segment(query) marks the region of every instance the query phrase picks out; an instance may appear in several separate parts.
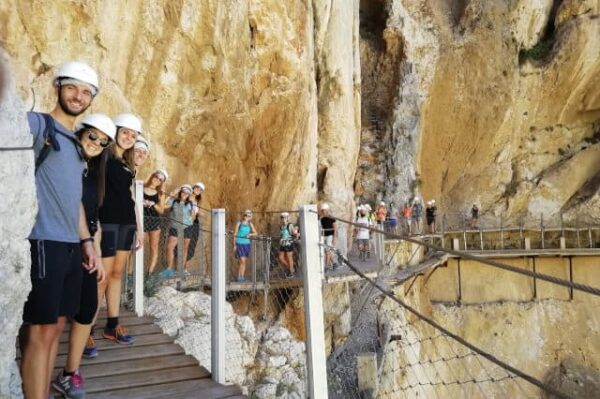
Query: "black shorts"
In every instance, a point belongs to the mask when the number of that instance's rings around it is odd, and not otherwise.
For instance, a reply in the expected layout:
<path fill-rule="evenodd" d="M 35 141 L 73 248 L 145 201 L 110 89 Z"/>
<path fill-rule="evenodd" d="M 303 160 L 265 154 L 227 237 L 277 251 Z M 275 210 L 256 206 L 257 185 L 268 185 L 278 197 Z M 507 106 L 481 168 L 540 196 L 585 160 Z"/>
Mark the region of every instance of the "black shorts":
<path fill-rule="evenodd" d="M 184 228 L 184 239 L 191 239 L 194 235 L 194 231 L 198 231 L 198 227 L 194 229 L 194 225 Z M 173 237 L 177 237 L 177 229 L 175 228 L 170 228 L 169 231 L 169 236 Z"/>
<path fill-rule="evenodd" d="M 79 311 L 74 318 L 79 324 L 85 324 L 83 325 L 91 324 L 95 315 L 98 305 L 98 295 L 97 272 L 90 274 L 85 268 L 82 273 L 81 286 L 80 306 Z"/>
<path fill-rule="evenodd" d="M 162 229 L 161 228 L 161 220 L 163 220 L 159 217 L 151 216 L 144 216 L 144 232 L 155 231 Z"/>
<path fill-rule="evenodd" d="M 103 258 L 115 256 L 116 251 L 128 251 L 132 250 L 133 243 L 137 229 L 136 225 L 102 224 L 102 230 L 101 249 Z"/>
<path fill-rule="evenodd" d="M 427 224 L 430 225 L 434 223 L 435 219 L 436 218 L 429 218 L 428 216 L 427 220 Z"/>
<path fill-rule="evenodd" d="M 36 324 L 54 324 L 60 316 L 72 317 L 79 311 L 81 287 L 81 279 L 83 270 L 80 243 L 69 243 L 39 240 L 30 240 L 31 266 L 30 273 L 32 288 L 24 307 L 23 319 L 25 323 Z"/>
<path fill-rule="evenodd" d="M 293 252 L 294 248 L 293 242 L 288 244 L 281 244 L 279 250 L 281 252 Z"/>

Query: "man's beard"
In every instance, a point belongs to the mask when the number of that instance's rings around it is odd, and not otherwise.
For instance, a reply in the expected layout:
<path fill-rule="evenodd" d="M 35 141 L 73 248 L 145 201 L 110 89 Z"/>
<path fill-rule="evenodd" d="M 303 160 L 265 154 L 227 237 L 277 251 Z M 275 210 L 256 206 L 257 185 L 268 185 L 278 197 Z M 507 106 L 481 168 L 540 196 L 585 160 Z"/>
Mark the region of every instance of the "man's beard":
<path fill-rule="evenodd" d="M 92 103 L 89 104 L 80 111 L 79 112 L 75 112 L 70 110 L 67 103 L 66 102 L 63 98 L 62 91 L 62 87 L 61 87 L 59 92 L 59 96 L 58 101 L 59 99 L 59 104 L 63 112 L 70 116 L 76 117 L 85 112 L 87 109 L 91 104 Z"/>

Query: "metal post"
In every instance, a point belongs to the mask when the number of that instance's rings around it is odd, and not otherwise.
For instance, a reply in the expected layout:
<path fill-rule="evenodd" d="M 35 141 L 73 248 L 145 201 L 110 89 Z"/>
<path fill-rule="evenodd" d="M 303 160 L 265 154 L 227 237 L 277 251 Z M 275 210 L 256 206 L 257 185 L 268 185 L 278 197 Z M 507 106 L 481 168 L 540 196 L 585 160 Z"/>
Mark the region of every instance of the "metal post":
<path fill-rule="evenodd" d="M 541 231 L 541 248 L 544 249 L 545 249 L 544 229 L 543 213 L 541 213 L 540 225 Z"/>
<path fill-rule="evenodd" d="M 134 293 L 133 297 L 134 301 L 134 310 L 137 315 L 141 317 L 144 313 L 144 297 L 143 293 L 144 281 L 144 246 L 142 246 L 136 251 L 134 251 L 134 269 L 133 273 L 134 283 Z M 138 179 L 135 183 L 135 196 L 136 210 L 139 217 L 141 226 L 140 227 L 142 232 L 144 228 L 143 211 L 143 188 L 144 182 Z M 139 239 L 143 239 L 143 237 L 139 237 Z"/>
<path fill-rule="evenodd" d="M 483 252 L 484 249 L 483 238 L 483 232 L 480 228 L 479 232 L 480 238 L 480 248 Z"/>
<path fill-rule="evenodd" d="M 504 250 L 504 233 L 503 218 L 501 214 L 500 219 L 500 235 L 501 245 L 501 249 Z"/>
<path fill-rule="evenodd" d="M 320 266 L 319 225 L 316 205 L 305 205 L 300 208 L 301 249 L 303 265 L 305 316 L 305 324 L 307 340 L 307 364 L 308 396 L 312 399 L 328 399 L 327 374 L 324 329 L 322 294 L 322 282 L 323 276 Z"/>
<path fill-rule="evenodd" d="M 225 345 L 226 341 L 225 326 L 226 272 L 226 242 L 225 213 L 225 209 L 213 209 L 212 212 L 212 273 L 211 316 L 211 371 L 213 381 L 221 384 L 225 384 Z"/>
<path fill-rule="evenodd" d="M 442 248 L 445 248 L 445 231 L 446 219 L 446 215 L 444 214 L 442 215 L 441 226 L 441 233 L 442 235 L 441 240 L 441 244 Z"/>
<path fill-rule="evenodd" d="M 271 256 L 271 250 L 272 246 L 271 239 L 270 235 L 267 239 L 267 243 L 266 260 L 265 271 L 263 275 L 264 279 L 263 302 L 263 318 L 266 322 L 268 314 L 268 302 L 270 287 L 270 278 Z"/>
<path fill-rule="evenodd" d="M 593 242 L 591 230 L 589 223 L 588 225 L 588 232 L 589 244 L 589 248 L 593 248 Z"/>
<path fill-rule="evenodd" d="M 183 273 L 185 260 L 184 257 L 184 232 L 185 226 L 183 223 L 183 212 L 179 212 L 181 213 L 175 215 L 177 222 L 176 221 L 177 239 L 177 266 L 176 264 L 177 272 L 177 278 L 176 289 L 179 290 L 182 288 Z"/>

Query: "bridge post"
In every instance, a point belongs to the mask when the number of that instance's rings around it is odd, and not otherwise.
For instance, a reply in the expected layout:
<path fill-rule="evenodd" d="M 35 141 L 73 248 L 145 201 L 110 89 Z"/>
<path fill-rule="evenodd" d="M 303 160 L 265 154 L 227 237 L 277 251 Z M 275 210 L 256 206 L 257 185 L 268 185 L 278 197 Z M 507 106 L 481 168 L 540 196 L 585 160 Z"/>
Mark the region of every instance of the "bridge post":
<path fill-rule="evenodd" d="M 213 381 L 222 384 L 226 383 L 225 376 L 225 345 L 226 341 L 225 324 L 226 270 L 226 242 L 225 209 L 212 209 L 212 257 L 212 271 L 211 275 L 212 279 L 211 312 L 211 371 Z"/>
<path fill-rule="evenodd" d="M 308 396 L 312 399 L 328 399 L 327 374 L 324 329 L 322 294 L 322 282 L 323 276 L 320 265 L 319 225 L 316 205 L 305 205 L 300 208 L 300 218 L 301 244 L 303 270 L 304 290 L 305 323 L 307 342 L 307 364 Z"/>
<path fill-rule="evenodd" d="M 143 316 L 144 310 L 144 297 L 143 293 L 144 283 L 144 246 L 141 246 L 136 252 L 134 249 L 134 268 L 133 272 L 134 284 L 134 311 L 139 317 Z M 136 210 L 140 220 L 141 228 L 142 232 L 144 228 L 143 207 L 143 188 L 144 182 L 140 180 L 136 180 L 135 187 Z M 139 239 L 143 239 L 143 237 L 138 237 Z"/>

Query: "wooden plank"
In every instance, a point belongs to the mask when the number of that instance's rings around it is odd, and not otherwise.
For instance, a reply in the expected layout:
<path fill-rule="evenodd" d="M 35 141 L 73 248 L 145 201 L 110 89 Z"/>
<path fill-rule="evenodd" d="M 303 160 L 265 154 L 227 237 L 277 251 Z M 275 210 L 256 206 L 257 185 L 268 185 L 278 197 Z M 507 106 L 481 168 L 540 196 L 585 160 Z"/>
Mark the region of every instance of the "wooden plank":
<path fill-rule="evenodd" d="M 125 317 L 119 317 L 119 323 L 123 326 L 127 328 L 140 325 L 153 324 L 155 320 L 151 318 L 144 317 L 140 318 L 133 316 L 129 316 Z M 103 329 L 106 324 L 106 319 L 97 319 L 96 326 L 95 330 L 100 331 Z M 65 327 L 64 331 L 70 331 L 71 323 L 68 323 Z"/>
<path fill-rule="evenodd" d="M 135 344 L 129 347 L 124 346 L 119 350 L 102 351 L 97 358 L 91 359 L 82 359 L 82 365 L 106 363 L 128 360 L 141 359 L 167 355 L 183 354 L 184 352 L 182 348 L 175 344 L 163 344 L 150 346 L 136 347 Z M 57 356 L 56 364 L 64 365 L 66 361 L 66 354 Z"/>
<path fill-rule="evenodd" d="M 144 325 L 132 326 L 127 328 L 129 334 L 133 335 L 135 337 L 142 335 L 162 333 L 162 331 L 157 325 L 153 324 L 146 324 Z M 65 331 L 61 334 L 60 343 L 68 342 L 68 338 L 69 332 Z M 99 328 L 95 333 L 95 336 L 101 336 L 103 328 Z"/>
<path fill-rule="evenodd" d="M 205 379 L 158 384 L 141 387 L 129 388 L 108 392 L 100 392 L 87 395 L 89 399 L 119 399 L 150 398 L 157 399 L 172 398 L 174 394 L 188 395 L 183 398 L 211 398 L 215 399 L 228 398 L 247 398 L 241 394 L 239 388 L 232 386 L 220 386 L 207 378 Z M 205 393 L 207 389 L 214 389 L 213 396 L 207 396 Z"/>
<path fill-rule="evenodd" d="M 85 383 L 87 393 L 115 391 L 121 389 L 153 385 L 169 382 L 177 382 L 189 380 L 207 379 L 208 374 L 206 370 L 196 366 L 186 366 L 177 368 L 135 373 L 127 373 L 87 379 Z M 146 397 L 155 397 L 152 395 Z"/>
<path fill-rule="evenodd" d="M 164 334 L 151 334 L 147 335 L 143 335 L 137 336 L 134 345 L 136 347 L 146 346 L 159 344 L 172 343 L 174 339 Z M 99 351 L 122 350 L 123 346 L 102 338 L 96 338 L 96 345 Z M 63 355 L 67 354 L 68 348 L 68 342 L 59 343 L 58 355 Z M 19 360 L 21 356 L 18 346 L 17 351 L 16 359 Z"/>
<path fill-rule="evenodd" d="M 150 371 L 188 366 L 195 366 L 202 369 L 197 360 L 191 356 L 185 355 L 171 355 L 169 356 L 162 356 L 154 358 L 147 358 L 131 360 L 127 359 L 107 365 L 106 363 L 89 363 L 81 367 L 82 376 L 87 380 L 93 378 L 101 377 L 125 373 L 133 373 L 146 371 Z M 210 374 L 205 370 L 207 376 Z"/>

